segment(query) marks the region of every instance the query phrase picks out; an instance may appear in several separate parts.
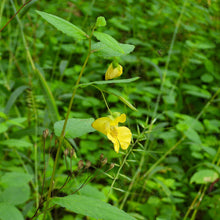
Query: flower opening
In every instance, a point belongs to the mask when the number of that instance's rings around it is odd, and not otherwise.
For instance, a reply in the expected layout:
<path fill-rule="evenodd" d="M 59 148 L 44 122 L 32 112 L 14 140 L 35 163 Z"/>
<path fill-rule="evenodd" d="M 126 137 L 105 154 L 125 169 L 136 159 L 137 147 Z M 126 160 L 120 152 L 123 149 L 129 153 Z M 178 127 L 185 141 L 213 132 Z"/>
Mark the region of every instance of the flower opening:
<path fill-rule="evenodd" d="M 124 123 L 126 120 L 126 115 L 124 114 L 118 115 L 120 114 L 114 113 L 113 114 L 107 117 L 102 117 L 96 120 L 92 123 L 92 127 L 102 133 L 106 135 L 110 141 L 114 144 L 114 149 L 118 154 L 120 146 L 123 150 L 126 150 L 130 144 L 132 136 L 130 129 L 124 126 L 118 126 L 118 123 Z"/>

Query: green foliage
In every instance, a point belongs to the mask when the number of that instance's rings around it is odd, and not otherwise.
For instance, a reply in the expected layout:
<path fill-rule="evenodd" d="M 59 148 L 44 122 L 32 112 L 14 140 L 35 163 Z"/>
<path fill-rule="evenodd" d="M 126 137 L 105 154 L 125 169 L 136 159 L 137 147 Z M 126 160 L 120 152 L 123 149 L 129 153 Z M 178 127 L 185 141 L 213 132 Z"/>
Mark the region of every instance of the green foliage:
<path fill-rule="evenodd" d="M 204 184 L 216 181 L 217 178 L 218 180 L 219 175 L 215 171 L 208 169 L 203 169 L 203 170 L 196 172 L 191 178 L 190 182 L 192 183 L 194 182 L 198 184 Z"/>
<path fill-rule="evenodd" d="M 96 130 L 92 128 L 91 125 L 94 120 L 93 118 L 86 119 L 72 118 L 70 119 L 68 119 L 66 128 L 65 133 L 65 137 L 68 138 L 74 138 L 79 137 L 90 132 L 94 132 Z M 58 137 L 60 136 L 63 128 L 64 122 L 64 120 L 63 120 L 55 123 L 54 126 L 55 135 Z"/>
<path fill-rule="evenodd" d="M 6 220 L 35 219 L 43 219 L 79 220 L 87 218 L 94 219 L 185 219 L 219 219 L 220 207 L 219 203 L 220 147 L 219 137 L 220 129 L 219 101 L 220 97 L 220 77 L 219 72 L 220 54 L 218 50 L 220 42 L 219 19 L 219 1 L 145 1 L 141 0 L 111 1 L 38 1 L 32 0 L 18 14 L 0 33 L 0 181 L 0 219 Z M 128 127 L 132 133 L 132 142 L 126 151 L 122 150 L 117 154 L 107 136 L 95 131 L 90 125 L 96 119 L 110 114 L 110 112 L 126 113 L 127 121 L 118 125 Z M 0 27 L 1 29 L 21 6 L 21 1 L 9 1 L 3 0 L 0 4 Z M 116 79 L 105 81 L 105 72 L 112 61 L 123 66 L 123 75 Z M 66 116 L 68 118 L 63 141 L 61 135 Z M 67 110 L 74 90 L 75 94 L 70 111 Z M 47 216 L 42 215 L 49 200 Z M 51 197 L 48 201 L 48 189 L 51 188 Z M 82 71 L 83 63 L 88 57 L 88 61 Z M 56 164 L 55 174 L 52 178 L 53 169 Z M 83 72 L 77 85 L 78 75 Z"/>
<path fill-rule="evenodd" d="M 70 196 L 59 198 L 55 198 L 53 199 L 53 203 L 60 205 L 62 207 L 64 207 L 73 212 L 98 219 L 109 220 L 115 220 L 119 219 L 126 220 L 124 219 L 132 220 L 136 219 L 132 217 L 127 214 L 121 210 L 102 201 L 94 198 L 80 195 L 68 195 Z"/>
<path fill-rule="evenodd" d="M 99 27 L 106 26 L 106 21 L 104 17 L 103 16 L 99 16 L 96 21 L 96 26 Z"/>
<path fill-rule="evenodd" d="M 44 12 L 36 11 L 39 15 L 51 24 L 56 28 L 65 34 L 76 39 L 77 40 L 85 39 L 87 36 L 87 34 L 81 30 L 81 29 L 69 22 L 61 18 Z"/>
<path fill-rule="evenodd" d="M 0 207 L 1 219 L 4 220 L 24 220 L 24 219 L 20 211 L 15 207 L 9 204 L 5 203 L 0 203 Z"/>

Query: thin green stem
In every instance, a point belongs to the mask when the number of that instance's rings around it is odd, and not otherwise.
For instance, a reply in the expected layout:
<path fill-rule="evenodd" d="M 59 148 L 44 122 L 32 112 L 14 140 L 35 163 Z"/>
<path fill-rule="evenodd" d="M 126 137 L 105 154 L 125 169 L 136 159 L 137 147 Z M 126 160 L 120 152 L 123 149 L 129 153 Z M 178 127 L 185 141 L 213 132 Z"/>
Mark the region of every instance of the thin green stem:
<path fill-rule="evenodd" d="M 200 204 L 203 199 L 208 186 L 207 184 L 205 185 L 204 185 L 201 187 L 199 193 L 197 194 L 202 196 L 199 197 L 198 203 L 196 204 L 196 208 L 193 213 L 191 219 L 192 220 L 196 219 L 195 218 Z M 192 208 L 193 210 L 193 205 Z M 195 201 L 196 203 L 196 200 Z"/>
<path fill-rule="evenodd" d="M 24 9 L 24 5 L 25 6 L 31 2 L 33 0 L 30 0 L 26 2 L 18 9 L 20 10 L 16 11 L 15 12 L 15 13 L 8 21 L 0 30 L 0 32 L 4 30 L 4 29 L 14 18 L 21 10 L 23 7 Z M 14 2 L 13 5 L 14 7 Z"/>
<path fill-rule="evenodd" d="M 154 118 L 157 113 L 158 109 L 159 103 L 160 102 L 164 87 L 165 81 L 166 81 L 166 77 L 169 65 L 171 56 L 173 49 L 174 44 L 178 31 L 181 21 L 183 14 L 185 10 L 185 5 L 186 7 L 187 0 L 185 0 L 183 4 L 182 9 L 181 11 L 178 19 L 176 25 L 172 38 L 170 46 L 168 53 L 168 57 L 166 62 L 165 69 L 163 74 L 162 81 L 160 88 L 160 92 L 158 96 L 157 97 L 156 104 L 154 109 L 153 118 Z"/>
<path fill-rule="evenodd" d="M 145 143 L 142 156 L 140 161 L 139 166 L 134 175 L 129 186 L 127 191 L 126 192 L 122 202 L 120 206 L 120 209 L 123 209 L 125 203 L 133 187 L 136 180 L 140 174 L 145 160 L 145 156 L 147 147 L 149 142 L 149 137 L 148 137 L 146 141 L 145 142 Z M 152 130 L 152 127 L 155 121 L 154 119 L 150 125 L 149 130 L 149 136 Z"/>
<path fill-rule="evenodd" d="M 138 135 L 137 139 L 136 140 L 131 146 L 129 150 L 126 154 L 123 160 L 121 165 L 120 166 L 114 179 L 111 185 L 110 189 L 108 193 L 106 201 L 107 200 L 108 200 L 110 194 L 112 190 L 114 185 L 120 174 L 120 172 L 124 165 L 126 161 L 128 156 L 129 156 L 132 151 L 134 146 L 138 143 L 139 139 L 143 136 L 142 135 L 146 130 L 145 128 L 142 133 Z"/>
<path fill-rule="evenodd" d="M 56 155 L 55 161 L 53 166 L 53 170 L 50 182 L 50 184 L 47 196 L 47 200 L 43 217 L 43 220 L 45 220 L 46 215 L 49 204 L 49 201 L 50 199 L 53 186 L 53 183 L 56 169 L 59 157 L 62 144 L 64 137 L 64 135 L 66 127 L 70 112 L 72 107 L 76 92 L 82 76 L 85 68 L 89 59 L 89 58 L 91 54 L 91 40 L 92 34 L 89 39 L 89 50 L 86 58 L 82 67 L 81 71 L 79 75 L 73 91 L 71 99 L 69 105 L 67 113 L 65 119 L 63 127 L 60 138 L 59 139 L 59 143 Z"/>
<path fill-rule="evenodd" d="M 94 85 L 92 86 L 94 87 L 100 91 L 101 93 L 106 106 L 110 114 L 112 115 L 112 113 L 105 98 L 103 91 L 98 87 Z"/>

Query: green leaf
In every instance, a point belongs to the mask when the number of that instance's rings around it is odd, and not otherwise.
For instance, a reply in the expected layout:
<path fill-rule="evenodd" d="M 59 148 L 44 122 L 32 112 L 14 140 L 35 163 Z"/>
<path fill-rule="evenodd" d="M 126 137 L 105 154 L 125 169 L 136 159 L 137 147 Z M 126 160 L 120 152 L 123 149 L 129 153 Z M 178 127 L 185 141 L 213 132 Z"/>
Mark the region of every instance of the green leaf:
<path fill-rule="evenodd" d="M 84 196 L 86 196 L 97 199 L 101 200 L 105 200 L 106 199 L 104 193 L 99 191 L 96 187 L 88 184 L 89 185 L 84 186 L 80 191 L 80 194 Z"/>
<path fill-rule="evenodd" d="M 91 217 L 96 219 L 109 220 L 134 220 L 136 219 L 132 217 L 123 211 L 109 204 L 94 198 L 90 197 L 83 196 L 77 195 L 69 195 L 69 196 L 57 198 L 53 199 L 52 201 L 56 204 L 66 208 L 71 211 L 75 213 L 81 214 L 85 216 Z"/>
<path fill-rule="evenodd" d="M 0 219 L 3 220 L 24 220 L 24 219 L 20 211 L 15 207 L 9 204 L 5 203 L 0 203 Z"/>
<path fill-rule="evenodd" d="M 96 52 L 98 56 L 104 57 L 104 58 L 121 56 L 126 55 L 130 53 L 134 50 L 135 47 L 133 45 L 127 44 L 123 44 L 119 43 L 119 46 L 123 49 L 124 53 L 122 53 L 118 51 L 113 49 L 109 46 L 104 44 L 105 43 L 98 42 L 100 43 L 96 43 L 92 45 L 92 50 Z"/>
<path fill-rule="evenodd" d="M 193 43 L 192 41 L 188 40 L 186 41 L 186 45 L 193 48 L 202 49 L 212 49 L 216 47 L 216 45 L 212 42 L 204 41 L 206 42 L 199 42 Z"/>
<path fill-rule="evenodd" d="M 30 188 L 26 183 L 25 185 L 19 186 L 12 186 L 7 188 L 1 193 L 0 194 L 0 202 L 7 202 L 8 204 L 17 205 L 24 203 L 29 199 L 30 195 Z"/>
<path fill-rule="evenodd" d="M 105 33 L 98 32 L 94 32 L 94 36 L 101 42 L 105 45 L 113 50 L 118 52 L 122 54 L 124 54 L 125 53 L 121 46 L 119 44 L 114 38 L 109 35 Z"/>
<path fill-rule="evenodd" d="M 22 148 L 26 148 L 31 147 L 34 145 L 26 141 L 18 139 L 7 139 L 9 140 L 1 141 L 0 144 L 5 145 L 9 147 Z"/>
<path fill-rule="evenodd" d="M 86 87 L 90 85 L 95 85 L 93 84 L 98 85 L 108 84 L 117 83 L 129 83 L 137 80 L 141 77 L 132 77 L 134 78 L 127 79 L 113 80 L 97 81 L 92 82 L 88 83 L 80 84 L 79 87 Z"/>
<path fill-rule="evenodd" d="M 67 124 L 65 131 L 65 137 L 68 138 L 74 138 L 79 137 L 90 132 L 94 132 L 96 130 L 94 129 L 93 129 L 91 125 L 94 120 L 93 118 L 84 119 L 74 118 L 70 118 L 72 119 L 68 119 Z M 64 120 L 60 121 L 59 121 L 54 124 L 55 135 L 59 137 L 61 134 L 63 128 L 64 122 Z"/>
<path fill-rule="evenodd" d="M 76 39 L 77 40 L 85 39 L 87 36 L 87 34 L 79 28 L 71 23 L 61 18 L 54 15 L 39 11 L 36 10 L 37 13 L 43 18 L 51 24 L 60 31 L 67 35 Z"/>
<path fill-rule="evenodd" d="M 198 184 L 204 184 L 208 183 L 213 182 L 219 177 L 218 173 L 210 169 L 205 169 L 200 171 L 199 171 L 194 174 L 193 175 L 190 180 L 190 183 L 193 183 L 194 182 Z"/>
<path fill-rule="evenodd" d="M 188 138 L 194 142 L 197 143 L 201 144 L 201 140 L 199 135 L 198 134 L 194 129 L 190 128 L 189 129 L 184 132 L 184 133 L 186 136 Z"/>
<path fill-rule="evenodd" d="M 9 126 L 5 124 L 7 123 L 3 122 L 3 124 L 1 121 L 0 130 L 0 134 L 5 132 L 5 130 L 6 132 Z"/>
<path fill-rule="evenodd" d="M 11 108 L 16 101 L 19 96 L 29 87 L 27 86 L 22 86 L 18 87 L 14 92 L 13 91 L 9 98 L 4 110 L 4 113 L 7 114 L 8 114 Z"/>
<path fill-rule="evenodd" d="M 16 172 L 7 172 L 9 173 L 5 173 L 1 178 L 1 184 L 4 186 L 21 186 L 26 184 L 34 177 L 31 175 L 26 173 Z"/>

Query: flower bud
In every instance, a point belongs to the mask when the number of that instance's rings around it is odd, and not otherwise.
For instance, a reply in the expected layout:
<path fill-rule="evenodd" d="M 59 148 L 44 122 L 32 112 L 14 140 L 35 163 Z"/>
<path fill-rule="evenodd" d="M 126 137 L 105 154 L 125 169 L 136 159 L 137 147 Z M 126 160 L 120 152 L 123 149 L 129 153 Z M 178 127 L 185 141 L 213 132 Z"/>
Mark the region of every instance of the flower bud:
<path fill-rule="evenodd" d="M 96 21 L 96 27 L 99 27 L 106 26 L 106 21 L 104 17 L 103 16 L 99 16 Z"/>
<path fill-rule="evenodd" d="M 49 134 L 49 130 L 47 129 L 46 128 L 43 132 L 43 137 L 46 139 Z"/>
<path fill-rule="evenodd" d="M 91 165 L 91 161 L 87 160 L 86 163 L 85 168 L 88 169 Z"/>
<path fill-rule="evenodd" d="M 101 162 L 104 158 L 104 154 L 102 152 L 100 156 L 100 160 Z"/>
<path fill-rule="evenodd" d="M 84 162 L 85 161 L 81 160 L 78 162 L 78 168 L 79 170 L 83 168 L 84 166 Z"/>
<path fill-rule="evenodd" d="M 75 154 L 75 150 L 72 148 L 71 147 L 70 154 L 71 159 Z"/>
<path fill-rule="evenodd" d="M 115 164 L 113 163 L 111 163 L 109 169 L 110 170 L 114 168 Z"/>
<path fill-rule="evenodd" d="M 105 80 L 113 79 L 118 77 L 122 75 L 123 71 L 123 67 L 121 65 L 117 64 L 113 66 L 113 63 L 111 63 L 108 68 L 105 74 Z"/>
<path fill-rule="evenodd" d="M 64 151 L 65 158 L 69 153 L 69 149 L 67 147 Z"/>
<path fill-rule="evenodd" d="M 101 160 L 101 165 L 103 166 L 107 163 L 108 159 L 107 158 L 103 158 L 105 159 Z"/>

